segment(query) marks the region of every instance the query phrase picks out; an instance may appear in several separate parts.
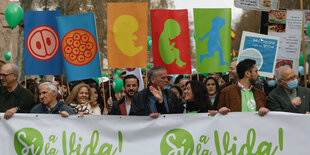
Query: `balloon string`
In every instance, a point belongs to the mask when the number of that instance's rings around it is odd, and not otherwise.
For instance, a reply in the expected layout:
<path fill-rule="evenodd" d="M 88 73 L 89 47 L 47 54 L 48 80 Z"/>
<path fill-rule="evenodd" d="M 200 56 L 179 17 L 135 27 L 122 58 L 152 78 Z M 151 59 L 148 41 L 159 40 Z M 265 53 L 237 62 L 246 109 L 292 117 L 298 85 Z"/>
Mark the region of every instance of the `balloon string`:
<path fill-rule="evenodd" d="M 12 52 L 12 45 L 13 33 L 13 29 L 11 29 L 11 33 L 10 46 L 10 52 Z"/>

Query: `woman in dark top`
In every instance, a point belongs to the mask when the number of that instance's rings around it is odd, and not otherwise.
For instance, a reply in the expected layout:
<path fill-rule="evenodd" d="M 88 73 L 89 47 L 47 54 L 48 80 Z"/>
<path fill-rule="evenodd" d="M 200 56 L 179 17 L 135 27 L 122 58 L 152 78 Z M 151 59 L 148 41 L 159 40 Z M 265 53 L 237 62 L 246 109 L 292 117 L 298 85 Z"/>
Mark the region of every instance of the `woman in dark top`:
<path fill-rule="evenodd" d="M 210 100 L 209 100 L 207 91 L 205 86 L 203 83 L 196 81 L 189 81 L 186 83 L 186 87 L 184 92 L 185 94 L 186 108 L 186 112 L 189 113 L 199 113 L 208 112 L 209 109 L 210 111 Z"/>
<path fill-rule="evenodd" d="M 217 81 L 214 77 L 208 77 L 205 82 L 206 90 L 207 88 L 207 93 L 209 97 L 209 99 L 211 103 L 211 109 L 216 110 L 217 108 L 218 102 L 216 96 L 218 93 L 219 89 L 219 85 Z"/>

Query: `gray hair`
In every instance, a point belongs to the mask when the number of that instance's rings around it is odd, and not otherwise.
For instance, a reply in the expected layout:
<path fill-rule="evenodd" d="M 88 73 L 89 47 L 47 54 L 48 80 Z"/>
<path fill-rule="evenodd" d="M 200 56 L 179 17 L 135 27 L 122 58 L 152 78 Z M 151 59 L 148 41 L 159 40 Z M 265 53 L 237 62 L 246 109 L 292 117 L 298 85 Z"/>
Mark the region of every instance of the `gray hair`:
<path fill-rule="evenodd" d="M 154 66 L 156 67 L 152 67 L 148 73 L 148 80 L 150 84 L 151 82 L 151 77 L 157 77 L 157 74 L 159 70 L 163 70 L 166 71 L 166 68 L 159 66 Z"/>
<path fill-rule="evenodd" d="M 51 91 L 55 91 L 57 94 L 57 87 L 53 84 L 50 82 L 43 82 L 45 83 L 41 83 L 39 86 L 39 91 L 40 89 L 43 85 L 47 85 L 49 90 Z"/>
<path fill-rule="evenodd" d="M 5 64 L 1 67 L 8 66 L 9 66 L 11 70 L 11 72 L 17 75 L 18 75 L 18 68 L 16 64 L 11 63 L 7 63 Z"/>
<path fill-rule="evenodd" d="M 283 71 L 288 69 L 292 69 L 290 65 L 286 65 L 279 67 L 276 71 L 276 76 L 277 80 L 282 80 L 282 73 Z"/>

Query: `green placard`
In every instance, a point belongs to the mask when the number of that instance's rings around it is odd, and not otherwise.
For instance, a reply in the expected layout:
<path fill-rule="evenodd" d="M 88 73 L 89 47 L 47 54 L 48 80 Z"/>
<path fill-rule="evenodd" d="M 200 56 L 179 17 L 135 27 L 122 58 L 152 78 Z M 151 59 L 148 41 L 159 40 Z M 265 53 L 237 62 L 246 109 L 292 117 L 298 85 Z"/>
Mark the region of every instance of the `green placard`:
<path fill-rule="evenodd" d="M 229 68 L 231 57 L 230 55 L 231 51 L 231 8 L 225 9 L 194 9 L 195 38 L 196 46 L 196 60 L 198 72 L 203 73 L 223 72 L 227 72 Z"/>

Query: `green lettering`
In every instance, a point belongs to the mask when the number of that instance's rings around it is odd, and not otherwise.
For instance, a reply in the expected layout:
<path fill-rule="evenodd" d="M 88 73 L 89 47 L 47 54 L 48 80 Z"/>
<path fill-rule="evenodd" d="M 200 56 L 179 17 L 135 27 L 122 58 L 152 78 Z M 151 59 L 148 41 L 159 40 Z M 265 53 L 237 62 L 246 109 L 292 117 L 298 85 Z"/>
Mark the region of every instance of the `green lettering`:
<path fill-rule="evenodd" d="M 257 153 L 258 155 L 265 154 L 270 154 L 271 149 L 272 145 L 273 144 L 265 141 L 264 141 L 260 143 L 257 149 Z"/>
<path fill-rule="evenodd" d="M 123 141 L 122 132 L 120 131 L 118 131 L 119 143 L 119 152 L 122 152 L 122 147 Z"/>
<path fill-rule="evenodd" d="M 216 129 L 214 132 L 214 140 L 216 148 L 217 154 L 217 155 L 221 155 L 221 151 L 219 139 L 218 132 Z"/>
<path fill-rule="evenodd" d="M 89 154 L 95 154 L 94 152 L 98 144 L 99 138 L 99 134 L 97 130 L 96 130 L 94 131 L 93 131 L 90 142 L 90 144 L 87 144 L 85 147 L 83 153 L 82 151 L 82 155 L 86 155 L 89 148 Z"/>
<path fill-rule="evenodd" d="M 199 155 L 201 148 L 201 144 L 198 144 L 196 148 L 196 155 Z"/>

